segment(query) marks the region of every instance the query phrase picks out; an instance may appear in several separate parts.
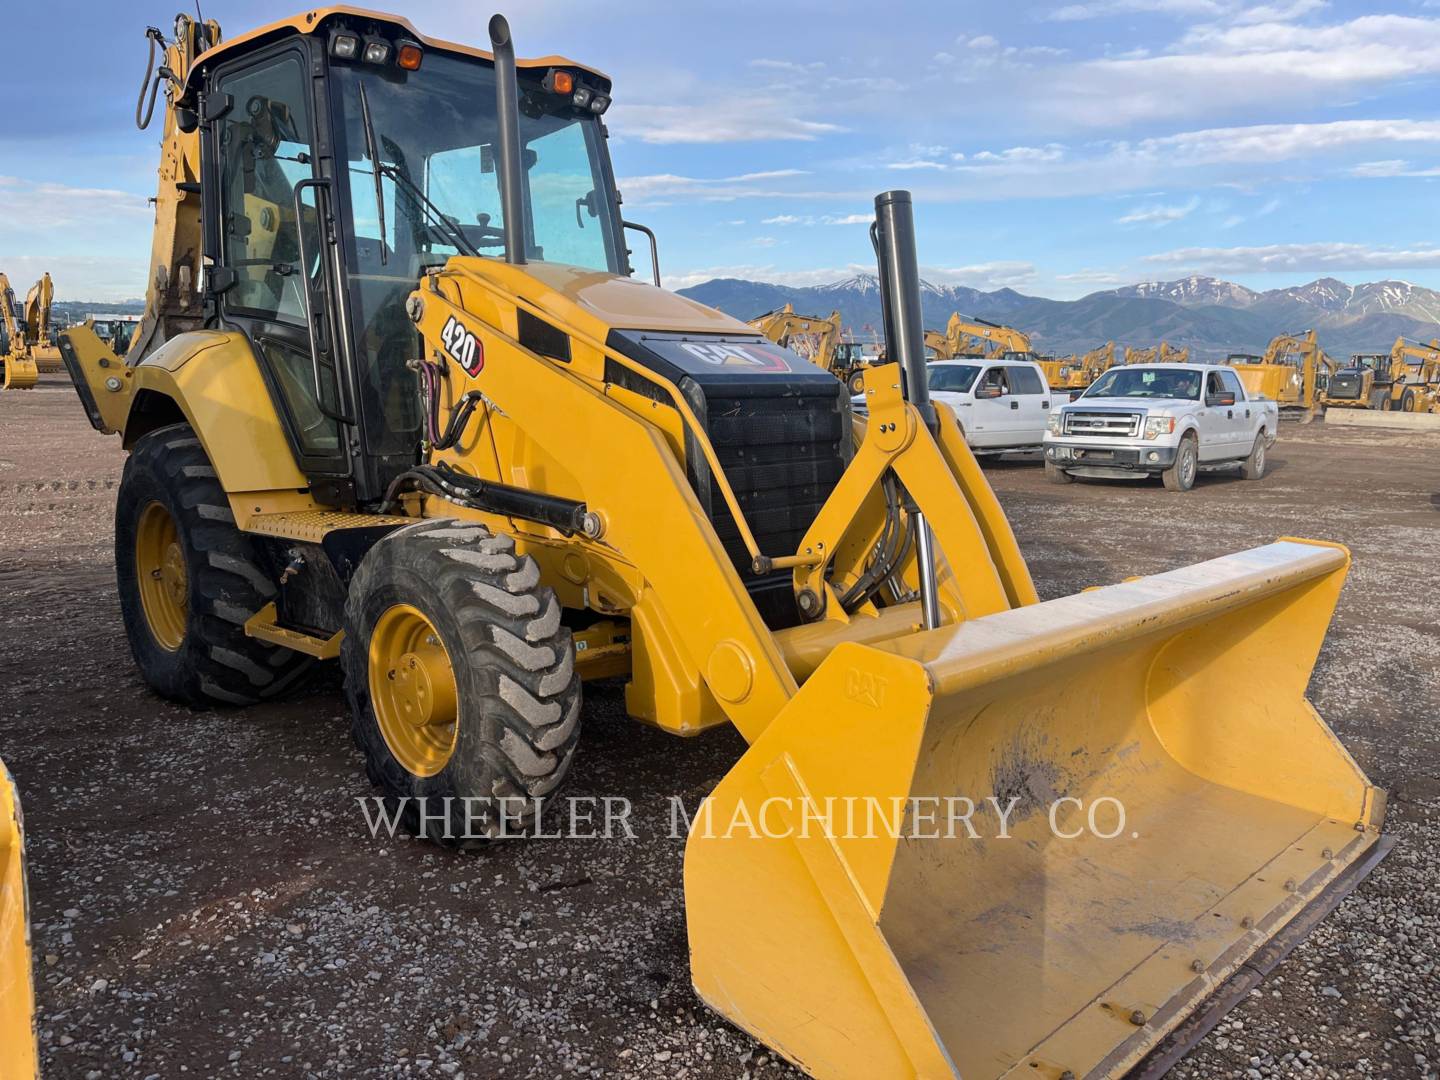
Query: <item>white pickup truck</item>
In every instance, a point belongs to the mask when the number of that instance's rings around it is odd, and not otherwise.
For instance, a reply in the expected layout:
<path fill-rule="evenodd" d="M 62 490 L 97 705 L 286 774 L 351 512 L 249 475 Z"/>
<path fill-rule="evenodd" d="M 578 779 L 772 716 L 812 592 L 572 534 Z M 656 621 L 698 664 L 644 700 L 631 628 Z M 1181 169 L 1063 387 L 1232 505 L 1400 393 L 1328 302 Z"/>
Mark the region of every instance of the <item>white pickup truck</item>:
<path fill-rule="evenodd" d="M 1070 483 L 1075 477 L 1132 478 L 1160 473 L 1168 490 L 1189 491 L 1200 468 L 1238 464 L 1245 479 L 1257 480 L 1264 476 L 1267 452 L 1278 432 L 1278 405 L 1265 398 L 1249 398 L 1235 370 L 1229 366 L 1200 364 L 1144 364 L 1112 367 L 1101 375 L 1080 397 L 1051 411 L 1043 443 L 1047 478 L 1056 483 Z"/>

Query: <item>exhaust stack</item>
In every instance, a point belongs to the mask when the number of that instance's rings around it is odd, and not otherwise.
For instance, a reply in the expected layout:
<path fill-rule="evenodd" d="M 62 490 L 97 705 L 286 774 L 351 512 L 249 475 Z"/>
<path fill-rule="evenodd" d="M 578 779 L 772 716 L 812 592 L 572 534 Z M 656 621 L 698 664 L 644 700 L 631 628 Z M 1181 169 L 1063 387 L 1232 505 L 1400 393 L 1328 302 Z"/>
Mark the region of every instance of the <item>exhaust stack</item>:
<path fill-rule="evenodd" d="M 497 166 L 504 225 L 506 262 L 522 266 L 527 261 L 525 252 L 523 196 L 518 111 L 518 84 L 513 43 L 508 22 L 503 15 L 497 14 L 491 18 L 488 28 L 492 46 L 497 85 L 496 92 L 499 154 Z"/>

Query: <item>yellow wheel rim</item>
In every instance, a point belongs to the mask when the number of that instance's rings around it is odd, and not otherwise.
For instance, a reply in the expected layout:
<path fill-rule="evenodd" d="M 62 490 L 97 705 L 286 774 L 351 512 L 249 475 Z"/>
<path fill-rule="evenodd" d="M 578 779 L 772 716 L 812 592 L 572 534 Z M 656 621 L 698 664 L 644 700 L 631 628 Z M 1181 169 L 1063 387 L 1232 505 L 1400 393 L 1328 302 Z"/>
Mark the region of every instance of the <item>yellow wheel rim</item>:
<path fill-rule="evenodd" d="M 458 694 L 452 665 L 439 634 L 427 617 L 414 606 L 398 603 L 382 613 L 372 632 L 368 657 L 370 696 L 380 731 L 392 755 L 411 775 L 432 777 L 445 767 L 454 751 L 458 734 Z"/>
<path fill-rule="evenodd" d="M 136 570 L 142 608 L 151 633 L 160 646 L 169 651 L 178 651 L 185 637 L 188 607 L 188 577 L 183 549 L 173 516 L 160 502 L 152 501 L 143 510 L 138 521 L 135 552 Z"/>

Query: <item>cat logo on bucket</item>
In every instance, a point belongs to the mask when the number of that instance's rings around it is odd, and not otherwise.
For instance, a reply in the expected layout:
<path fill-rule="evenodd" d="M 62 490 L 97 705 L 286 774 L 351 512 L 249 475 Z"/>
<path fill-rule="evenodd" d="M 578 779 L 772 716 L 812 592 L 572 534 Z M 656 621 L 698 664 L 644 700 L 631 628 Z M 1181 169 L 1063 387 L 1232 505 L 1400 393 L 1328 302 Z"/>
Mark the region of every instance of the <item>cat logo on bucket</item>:
<path fill-rule="evenodd" d="M 847 697 L 857 702 L 877 709 L 883 707 L 885 694 L 886 680 L 878 675 L 858 669 L 852 669 L 847 673 L 845 688 Z"/>

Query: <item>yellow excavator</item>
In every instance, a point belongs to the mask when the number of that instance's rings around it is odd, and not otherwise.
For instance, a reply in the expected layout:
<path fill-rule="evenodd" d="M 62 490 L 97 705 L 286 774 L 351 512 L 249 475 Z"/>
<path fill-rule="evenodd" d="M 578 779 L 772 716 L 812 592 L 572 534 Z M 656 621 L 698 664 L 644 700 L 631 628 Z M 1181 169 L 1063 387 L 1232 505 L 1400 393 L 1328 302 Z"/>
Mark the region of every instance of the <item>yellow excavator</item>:
<path fill-rule="evenodd" d="M 35 1026 L 35 1005 L 24 857 L 24 829 L 18 794 L 4 763 L 0 760 L 0 1080 L 31 1080 L 39 1075 Z"/>
<path fill-rule="evenodd" d="M 632 276 L 603 119 L 613 87 L 596 69 L 555 55 L 517 62 L 507 22 L 491 19 L 489 51 L 427 37 L 402 18 L 342 7 L 313 10 L 233 39 L 181 15 L 169 40 L 152 31 L 166 103 L 150 293 L 142 329 L 123 360 L 83 327 L 64 332 L 61 348 L 90 422 L 129 451 L 116 501 L 116 568 L 124 627 L 142 678 L 161 696 L 211 706 L 278 699 L 312 662 L 338 659 L 367 777 L 413 833 L 462 849 L 534 823 L 575 762 L 584 680 L 621 677 L 630 714 L 679 736 L 733 723 L 749 745 L 691 818 L 683 871 L 693 984 L 708 1006 L 817 1078 L 1120 1076 L 1178 1028 L 1262 950 L 1307 927 L 1382 851 L 1383 797 L 1303 696 L 1351 560 L 1337 543 L 1292 539 L 1041 603 L 1011 529 L 949 407 L 930 401 L 911 199 L 906 191 L 877 195 L 873 225 L 889 361 L 864 371 L 865 418 L 838 381 L 743 323 L 657 286 Z"/>
<path fill-rule="evenodd" d="M 1316 331 L 1312 329 L 1304 334 L 1281 334 L 1272 339 L 1263 355 L 1232 354 L 1226 359 L 1236 370 L 1248 395 L 1265 397 L 1278 403 L 1281 417 L 1295 417 L 1308 422 L 1322 405 L 1322 397 L 1328 382 L 1339 366 L 1319 347 Z"/>
<path fill-rule="evenodd" d="M 1080 355 L 1074 354 L 1062 357 L 1036 357 L 1037 361 L 1045 372 L 1048 385 L 1055 390 L 1076 390 L 1086 388 L 1102 373 L 1116 363 L 1116 345 L 1113 341 Z"/>
<path fill-rule="evenodd" d="M 845 383 L 853 393 L 860 393 L 863 388 L 863 369 L 869 366 L 860 343 L 843 340 L 843 322 L 837 310 L 826 318 L 797 314 L 788 302 L 783 308 L 752 318 L 748 324 L 770 340 L 799 354 Z"/>
<path fill-rule="evenodd" d="M 1030 338 L 1019 330 L 977 318 L 965 319 L 957 313 L 952 313 L 944 332 L 925 331 L 924 345 L 934 358 L 944 360 L 968 357 L 999 357 L 1010 352 L 1031 353 Z"/>
<path fill-rule="evenodd" d="M 1434 339 L 1428 345 L 1410 341 L 1400 335 L 1389 353 L 1352 355 L 1350 363 L 1334 372 L 1324 390 L 1323 401 L 1327 408 L 1366 408 L 1390 411 L 1434 411 L 1440 391 L 1440 339 Z"/>
<path fill-rule="evenodd" d="M 28 339 L 27 327 L 18 313 L 14 291 L 6 275 L 0 272 L 0 386 L 4 389 L 30 389 L 38 382 L 39 370 Z"/>
<path fill-rule="evenodd" d="M 55 341 L 55 331 L 52 325 L 52 313 L 54 294 L 53 281 L 46 271 L 27 293 L 23 311 L 27 338 L 30 343 L 31 354 L 39 373 L 52 373 L 64 370 L 61 356 Z"/>

